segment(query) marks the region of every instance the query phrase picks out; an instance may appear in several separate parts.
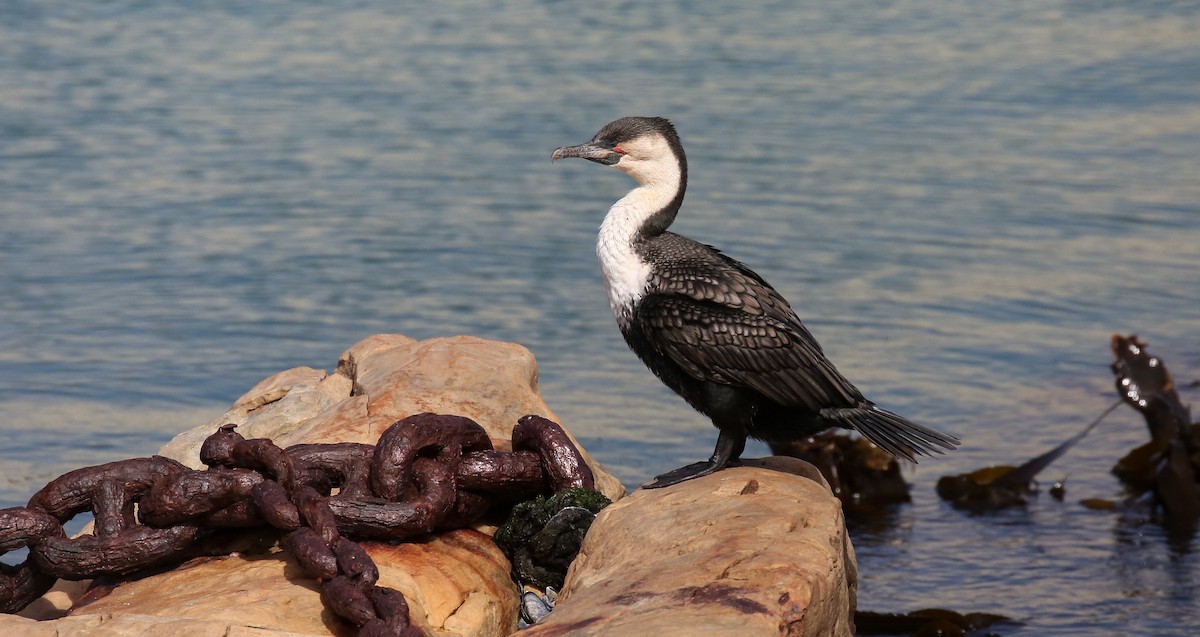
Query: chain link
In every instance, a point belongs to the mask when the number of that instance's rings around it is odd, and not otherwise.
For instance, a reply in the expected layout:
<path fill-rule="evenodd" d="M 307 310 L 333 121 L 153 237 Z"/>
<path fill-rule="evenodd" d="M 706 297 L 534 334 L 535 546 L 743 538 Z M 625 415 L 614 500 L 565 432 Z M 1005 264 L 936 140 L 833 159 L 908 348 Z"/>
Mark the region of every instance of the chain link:
<path fill-rule="evenodd" d="M 0 612 L 15 613 L 45 593 L 58 578 L 77 580 L 127 575 L 152 567 L 178 563 L 197 555 L 197 540 L 220 528 L 271 526 L 283 532 L 282 543 L 312 578 L 321 582 L 321 599 L 328 609 L 357 627 L 359 637 L 415 637 L 423 633 L 409 622 L 408 605 L 400 592 L 377 585 L 379 571 L 363 547 L 343 536 L 397 540 L 467 526 L 482 516 L 492 502 L 506 502 L 572 487 L 595 488 L 592 473 L 560 425 L 536 415 L 522 417 L 512 432 L 512 452 L 495 451 L 485 430 L 467 417 L 424 413 L 396 421 L 373 446 L 359 443 L 302 444 L 283 449 L 267 439 L 245 439 L 228 423 L 204 441 L 199 455 L 208 470 L 194 470 L 160 455 L 120 461 L 75 470 L 58 477 L 33 496 L 26 507 L 0 509 L 0 555 L 27 546 L 30 556 L 19 566 L 0 565 Z M 84 511 L 92 511 L 95 521 L 93 534 L 68 539 L 61 525 Z"/>

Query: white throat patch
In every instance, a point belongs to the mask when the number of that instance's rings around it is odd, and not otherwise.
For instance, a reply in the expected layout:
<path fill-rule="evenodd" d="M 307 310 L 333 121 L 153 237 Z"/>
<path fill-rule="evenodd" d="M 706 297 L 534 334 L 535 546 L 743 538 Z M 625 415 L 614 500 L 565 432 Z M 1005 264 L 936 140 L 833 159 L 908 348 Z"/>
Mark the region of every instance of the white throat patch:
<path fill-rule="evenodd" d="M 655 133 L 642 136 L 619 144 L 625 154 L 614 167 L 634 178 L 639 185 L 668 190 L 667 202 L 674 196 L 681 177 L 679 163 L 666 139 L 660 135 Z"/>

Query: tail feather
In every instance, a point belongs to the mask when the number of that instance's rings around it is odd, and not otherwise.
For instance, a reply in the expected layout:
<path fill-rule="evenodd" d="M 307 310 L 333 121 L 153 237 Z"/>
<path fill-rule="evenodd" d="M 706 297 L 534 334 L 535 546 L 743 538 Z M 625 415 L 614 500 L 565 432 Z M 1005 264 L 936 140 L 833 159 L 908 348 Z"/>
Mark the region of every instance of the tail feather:
<path fill-rule="evenodd" d="M 821 410 L 820 417 L 831 424 L 858 431 L 871 442 L 895 456 L 916 462 L 916 455 L 930 456 L 954 449 L 960 442 L 957 438 L 913 422 L 893 413 L 876 407 L 868 403 L 854 408 L 832 408 Z"/>

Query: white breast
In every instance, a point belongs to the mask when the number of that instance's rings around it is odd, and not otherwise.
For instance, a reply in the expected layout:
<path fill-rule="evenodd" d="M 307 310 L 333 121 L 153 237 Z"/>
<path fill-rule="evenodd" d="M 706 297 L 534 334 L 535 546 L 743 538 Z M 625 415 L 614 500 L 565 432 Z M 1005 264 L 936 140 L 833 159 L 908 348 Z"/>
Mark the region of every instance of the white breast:
<path fill-rule="evenodd" d="M 645 293 L 651 269 L 634 250 L 633 239 L 642 220 L 638 212 L 641 197 L 635 197 L 636 189 L 612 207 L 602 223 L 597 242 L 597 256 L 604 277 L 610 305 L 619 322 L 623 322 L 629 315 L 633 306 Z"/>

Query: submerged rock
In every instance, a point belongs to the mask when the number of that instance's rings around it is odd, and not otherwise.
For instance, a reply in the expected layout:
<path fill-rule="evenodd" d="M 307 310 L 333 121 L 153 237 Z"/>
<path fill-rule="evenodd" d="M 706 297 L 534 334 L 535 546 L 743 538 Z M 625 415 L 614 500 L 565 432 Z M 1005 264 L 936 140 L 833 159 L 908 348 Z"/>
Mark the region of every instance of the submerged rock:
<path fill-rule="evenodd" d="M 987 510 L 1025 504 L 1027 496 L 1034 491 L 1032 483 L 1028 481 L 1001 480 L 1015 471 L 1017 467 L 1005 465 L 982 468 L 965 474 L 942 476 L 936 484 L 936 491 L 941 498 L 958 507 L 976 510 Z"/>
<path fill-rule="evenodd" d="M 997 509 L 1025 504 L 1027 496 L 1035 492 L 1035 479 L 1037 475 L 1086 436 L 1110 413 L 1121 403 L 1117 402 L 1110 406 L 1081 431 L 1049 451 L 1027 461 L 1019 466 L 1004 465 L 988 467 L 964 474 L 944 476 L 937 482 L 936 489 L 939 496 L 956 507 L 979 511 Z M 1051 488 L 1051 495 L 1061 501 L 1065 487 L 1060 481 Z"/>
<path fill-rule="evenodd" d="M 997 624 L 1015 624 L 1011 619 L 999 615 L 984 613 L 962 613 L 942 609 L 930 608 L 903 614 L 860 611 L 855 616 L 858 635 L 902 635 L 918 637 L 965 637 L 969 635 L 979 635 L 986 629 Z"/>
<path fill-rule="evenodd" d="M 910 486 L 903 478 L 899 461 L 891 454 L 877 447 L 863 438 L 830 431 L 802 440 L 771 444 L 775 454 L 799 458 L 816 466 L 846 508 L 848 514 L 870 514 L 883 505 L 911 502 Z"/>
<path fill-rule="evenodd" d="M 1130 452 L 1117 463 L 1112 470 L 1135 496 L 1147 492 L 1152 492 L 1158 505 L 1162 506 L 1164 526 L 1173 537 L 1186 538 L 1193 536 L 1200 527 L 1200 427 L 1192 423 L 1190 411 L 1182 402 L 1176 390 L 1174 381 L 1164 362 L 1146 350 L 1146 344 L 1134 336 L 1113 335 L 1111 341 L 1114 358 L 1111 368 L 1114 374 L 1116 390 L 1126 403 L 1143 415 L 1151 436 L 1151 441 Z"/>

